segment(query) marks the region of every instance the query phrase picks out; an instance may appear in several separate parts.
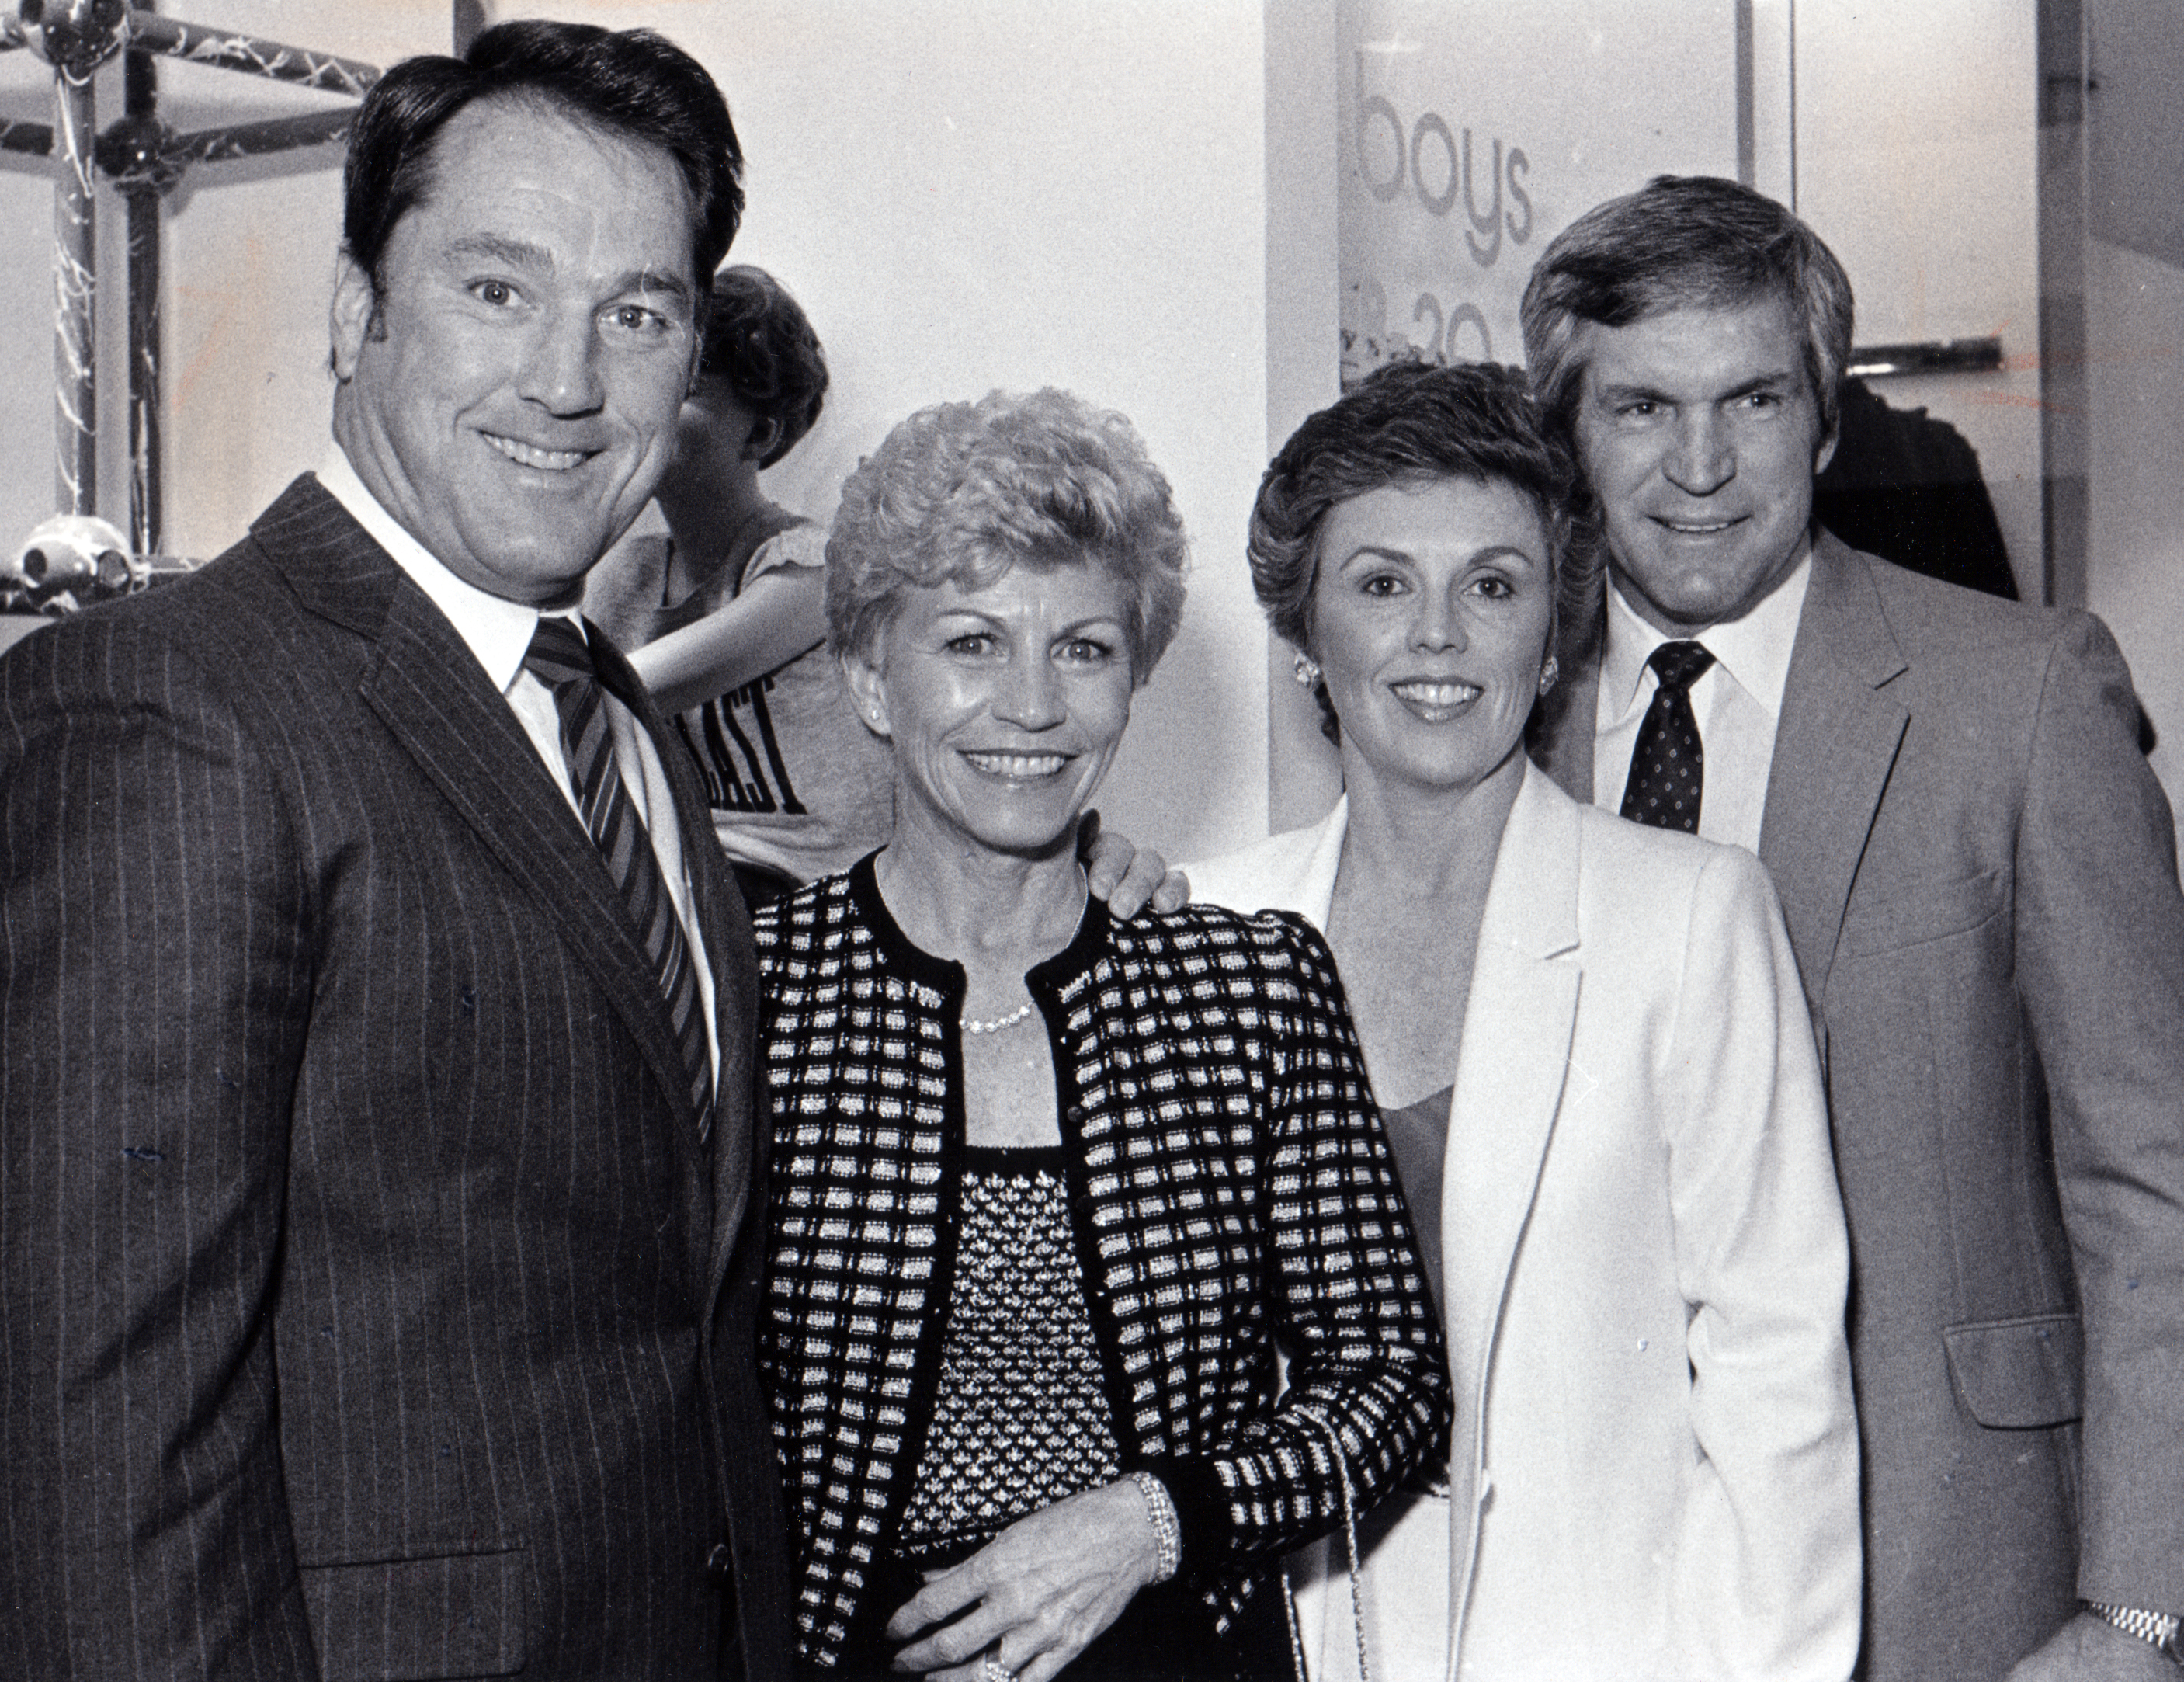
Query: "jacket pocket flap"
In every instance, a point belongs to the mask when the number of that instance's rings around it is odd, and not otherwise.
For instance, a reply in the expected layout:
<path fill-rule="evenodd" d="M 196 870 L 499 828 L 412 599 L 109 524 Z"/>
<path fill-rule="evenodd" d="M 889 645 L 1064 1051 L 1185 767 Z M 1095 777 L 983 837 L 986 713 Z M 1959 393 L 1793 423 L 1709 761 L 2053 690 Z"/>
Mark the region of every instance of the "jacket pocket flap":
<path fill-rule="evenodd" d="M 300 1573 L 326 1682 L 431 1682 L 436 1678 L 512 1675 L 523 1668 L 526 1581 L 521 1550 L 500 1551 L 306 1567 Z"/>
<path fill-rule="evenodd" d="M 1966 1407 L 1981 1425 L 1998 1429 L 2029 1429 L 2054 1426 L 2078 1419 L 2082 1414 L 2083 1335 L 2080 1318 L 2073 1313 L 1955 1325 L 1942 1331 L 1949 1366 Z"/>
<path fill-rule="evenodd" d="M 2008 872 L 1998 866 L 1976 876 L 1952 882 L 1926 883 L 1871 903 L 1861 903 L 1854 897 L 1846 916 L 1839 949 L 1844 955 L 1870 955 L 1913 947 L 1980 927 L 2005 909 L 2011 884 Z"/>

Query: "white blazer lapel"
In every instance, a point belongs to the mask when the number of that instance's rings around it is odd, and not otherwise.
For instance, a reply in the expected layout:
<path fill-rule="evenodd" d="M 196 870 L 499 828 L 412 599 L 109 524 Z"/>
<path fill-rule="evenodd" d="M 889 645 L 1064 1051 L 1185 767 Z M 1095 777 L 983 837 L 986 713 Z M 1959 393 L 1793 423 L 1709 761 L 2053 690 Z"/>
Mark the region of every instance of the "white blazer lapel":
<path fill-rule="evenodd" d="M 1484 1504 L 1491 1494 L 1481 1429 L 1496 1328 L 1510 1273 L 1529 1218 L 1565 1084 L 1580 990 L 1577 910 L 1580 855 L 1578 809 L 1535 767 L 1529 766 L 1501 840 L 1484 915 L 1454 1084 L 1442 1193 L 1444 1294 L 1455 1408 L 1451 1446 L 1450 1676 L 1454 1674 Z"/>
<path fill-rule="evenodd" d="M 1182 866 L 1194 902 L 1217 904 L 1248 915 L 1268 910 L 1284 911 L 1304 916 L 1318 928 L 1325 931 L 1346 832 L 1347 797 L 1342 798 L 1317 825 L 1275 835 L 1217 858 Z"/>

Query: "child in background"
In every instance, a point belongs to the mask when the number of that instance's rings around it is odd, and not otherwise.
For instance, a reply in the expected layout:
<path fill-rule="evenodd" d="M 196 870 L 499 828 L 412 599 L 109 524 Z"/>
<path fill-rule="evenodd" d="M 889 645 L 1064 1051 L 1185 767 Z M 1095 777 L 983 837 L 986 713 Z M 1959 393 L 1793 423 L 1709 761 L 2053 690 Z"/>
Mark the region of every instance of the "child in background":
<path fill-rule="evenodd" d="M 890 753 L 861 723 L 824 641 L 825 529 L 767 500 L 758 474 L 783 457 L 817 420 L 828 378 L 820 344 L 800 306 L 770 276 L 753 266 L 723 268 L 710 287 L 699 377 L 679 418 L 676 459 L 655 493 L 669 532 L 630 538 L 592 571 L 583 609 L 622 648 L 690 745 L 706 783 L 716 833 L 751 905 L 839 869 L 885 842 L 892 828 Z"/>

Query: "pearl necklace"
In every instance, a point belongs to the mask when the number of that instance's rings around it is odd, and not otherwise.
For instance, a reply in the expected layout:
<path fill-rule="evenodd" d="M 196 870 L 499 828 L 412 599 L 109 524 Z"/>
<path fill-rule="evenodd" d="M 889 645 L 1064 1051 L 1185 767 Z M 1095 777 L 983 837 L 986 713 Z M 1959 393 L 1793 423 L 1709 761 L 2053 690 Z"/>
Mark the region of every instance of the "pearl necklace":
<path fill-rule="evenodd" d="M 1032 1012 L 1034 1004 L 1028 1000 L 1015 1011 L 990 1022 L 980 1022 L 966 1018 L 962 1023 L 963 1031 L 973 1035 L 998 1033 L 1027 1019 Z"/>

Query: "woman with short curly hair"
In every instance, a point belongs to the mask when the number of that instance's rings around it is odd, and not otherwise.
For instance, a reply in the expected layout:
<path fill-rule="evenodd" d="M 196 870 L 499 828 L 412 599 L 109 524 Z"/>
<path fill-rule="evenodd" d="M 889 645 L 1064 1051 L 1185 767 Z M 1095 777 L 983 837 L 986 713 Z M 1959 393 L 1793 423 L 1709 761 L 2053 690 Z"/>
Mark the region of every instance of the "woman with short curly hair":
<path fill-rule="evenodd" d="M 1188 544 L 1166 480 L 1147 458 L 1131 424 L 1118 413 L 1097 411 L 1050 387 L 1023 397 L 994 393 L 980 403 L 939 404 L 908 417 L 845 483 L 828 551 L 827 607 L 832 645 L 843 654 L 868 656 L 908 587 L 985 588 L 1016 565 L 1099 565 L 1129 587 L 1127 626 L 1132 673 L 1140 687 L 1166 649 L 1181 621 Z"/>
<path fill-rule="evenodd" d="M 806 1674 L 872 1678 L 902 1671 L 1039 1682 L 1200 1682 L 1287 1672 L 1280 1554 L 1371 1507 L 1438 1439 L 1448 1406 L 1429 1303 L 1326 949 L 1301 921 L 1195 909 L 1117 922 L 1087 891 L 1074 846 L 1078 822 L 1181 615 L 1185 541 L 1167 482 L 1123 417 L 1048 391 L 931 407 L 900 425 L 847 483 L 828 551 L 829 630 L 864 721 L 891 749 L 898 822 L 886 849 L 760 911 L 760 1052 L 772 1119 L 768 1308 L 760 1350 L 799 1543 L 800 1641 Z M 1277 1344 L 1290 1359 L 1278 1402 Z"/>

